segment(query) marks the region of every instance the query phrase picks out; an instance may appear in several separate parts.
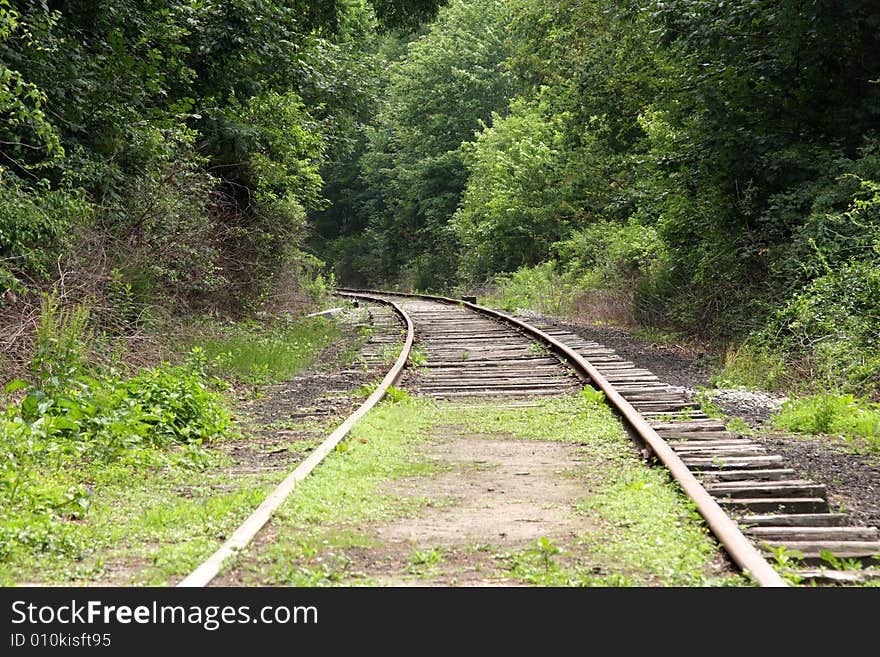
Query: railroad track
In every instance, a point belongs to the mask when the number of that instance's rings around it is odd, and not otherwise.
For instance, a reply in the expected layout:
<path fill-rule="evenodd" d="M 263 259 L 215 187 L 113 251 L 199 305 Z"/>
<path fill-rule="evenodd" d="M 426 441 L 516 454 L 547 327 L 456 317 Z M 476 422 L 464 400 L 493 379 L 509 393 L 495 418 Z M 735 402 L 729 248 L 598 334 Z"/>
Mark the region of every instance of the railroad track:
<path fill-rule="evenodd" d="M 761 586 L 787 586 L 786 580 L 808 583 L 853 583 L 880 576 L 880 530 L 850 525 L 843 514 L 831 512 L 824 485 L 798 477 L 780 456 L 768 453 L 761 445 L 727 430 L 721 420 L 707 417 L 683 390 L 663 383 L 652 372 L 637 367 L 608 348 L 551 325 L 539 325 L 471 303 L 440 297 L 339 289 L 338 295 L 387 305 L 400 315 L 407 327 L 407 337 L 397 361 L 368 400 L 319 446 L 267 499 L 224 545 L 178 586 L 205 586 L 217 575 L 224 560 L 245 546 L 296 486 L 403 375 L 408 361 L 417 366 L 406 372 L 405 387 L 415 394 L 447 399 L 505 398 L 512 404 L 527 404 L 530 398 L 568 394 L 588 383 L 603 391 L 643 451 L 664 465 L 692 500 L 730 557 Z M 789 569 L 785 580 L 765 557 L 788 552 L 803 555 L 797 566 Z M 844 570 L 822 567 L 829 555 L 854 567 Z"/>

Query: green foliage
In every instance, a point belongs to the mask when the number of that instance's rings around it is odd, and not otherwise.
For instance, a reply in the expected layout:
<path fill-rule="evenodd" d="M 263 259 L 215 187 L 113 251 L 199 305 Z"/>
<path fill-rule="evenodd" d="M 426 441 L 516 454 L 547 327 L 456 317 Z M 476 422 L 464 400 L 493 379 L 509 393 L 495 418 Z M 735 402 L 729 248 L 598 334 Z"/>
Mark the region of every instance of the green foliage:
<path fill-rule="evenodd" d="M 69 540 L 66 520 L 85 517 L 91 505 L 88 468 L 117 463 L 131 468 L 177 464 L 186 467 L 200 467 L 206 458 L 200 445 L 228 436 L 232 428 L 231 418 L 218 394 L 210 390 L 202 374 L 190 368 L 163 366 L 142 371 L 131 378 L 78 376 L 54 387 L 32 388 L 22 381 L 7 385 L 6 395 L 13 395 L 0 419 L 0 509 L 0 559 L 14 552 L 69 552 L 79 548 Z"/>
<path fill-rule="evenodd" d="M 385 100 L 370 132 L 368 147 L 360 162 L 361 205 L 358 219 L 347 218 L 351 231 L 359 233 L 369 226 L 370 241 L 361 240 L 359 247 L 369 253 L 357 256 L 363 264 L 355 274 L 370 280 L 393 276 L 409 287 L 438 290 L 456 278 L 456 233 L 446 225 L 457 208 L 467 173 L 458 149 L 461 143 L 472 138 L 483 122 L 491 121 L 492 112 L 506 107 L 509 83 L 502 66 L 507 50 L 503 25 L 507 15 L 506 4 L 500 0 L 454 1 L 441 10 L 426 35 L 409 43 L 402 57 L 389 66 Z"/>
<path fill-rule="evenodd" d="M 60 254 L 67 254 L 73 242 L 71 232 L 76 225 L 88 225 L 93 212 L 80 190 L 52 190 L 45 184 L 30 185 L 7 173 L 0 168 L 0 271 L 6 271 L 10 277 L 16 273 L 26 280 L 48 277 Z"/>
<path fill-rule="evenodd" d="M 717 387 L 743 386 L 775 391 L 784 389 L 793 383 L 793 378 L 784 354 L 771 348 L 767 344 L 753 338 L 737 346 L 728 347 L 721 372 L 712 376 L 712 384 Z"/>
<path fill-rule="evenodd" d="M 506 117 L 493 113 L 491 125 L 480 132 L 475 142 L 465 142 L 461 147 L 471 182 L 466 187 L 452 225 L 458 232 L 462 247 L 462 272 L 468 281 L 482 281 L 490 274 L 501 271 L 512 271 L 524 266 L 536 265 L 547 256 L 551 244 L 559 239 L 575 211 L 565 193 L 566 161 L 562 149 L 562 116 L 547 116 L 547 110 L 519 99 L 513 102 Z"/>
<path fill-rule="evenodd" d="M 803 553 L 797 550 L 793 550 L 783 545 L 776 547 L 767 546 L 774 564 L 778 567 L 783 578 L 792 585 L 797 586 L 802 583 L 803 577 L 797 574 L 796 570 L 803 567 Z"/>
<path fill-rule="evenodd" d="M 563 551 L 548 538 L 542 536 L 527 548 L 520 552 L 497 554 L 496 558 L 502 561 L 511 575 L 525 582 L 539 586 L 568 586 L 582 584 L 587 582 L 579 582 L 577 576 L 563 568 L 554 558 L 557 555 L 562 555 Z"/>
<path fill-rule="evenodd" d="M 250 154 L 244 177 L 256 194 L 256 200 L 270 207 L 274 215 L 282 219 L 302 221 L 302 207 L 317 205 L 322 181 L 317 169 L 324 149 L 322 137 L 308 128 L 313 121 L 298 94 L 292 91 L 281 93 L 272 91 L 251 99 L 245 104 L 234 103 L 228 110 L 227 121 L 236 126 L 238 141 L 233 148 L 241 154 Z"/>
<path fill-rule="evenodd" d="M 875 387 L 880 385 L 880 347 L 876 338 L 880 333 L 880 267 L 876 262 L 865 261 L 853 263 L 815 279 L 782 308 L 772 319 L 764 334 L 790 350 L 794 356 L 807 359 L 814 364 L 814 379 L 833 385 Z"/>
<path fill-rule="evenodd" d="M 726 416 L 723 410 L 718 404 L 714 402 L 708 389 L 698 387 L 694 399 L 699 405 L 701 410 L 707 417 L 714 418 L 719 418 L 726 419 Z"/>
<path fill-rule="evenodd" d="M 604 404 L 606 400 L 604 392 L 586 384 L 580 391 L 580 395 L 589 402 L 595 404 Z"/>
<path fill-rule="evenodd" d="M 424 576 L 428 575 L 443 559 L 443 548 L 438 547 L 425 550 L 415 550 L 406 569 L 407 573 L 415 575 Z"/>
<path fill-rule="evenodd" d="M 389 386 L 386 392 L 385 399 L 391 404 L 396 404 L 410 401 L 411 397 L 408 391 L 393 386 Z"/>
<path fill-rule="evenodd" d="M 798 397 L 785 402 L 779 413 L 774 416 L 773 423 L 776 428 L 800 433 L 817 434 L 835 434 L 841 436 L 854 445 L 865 445 L 873 451 L 880 451 L 880 404 L 871 403 L 853 396 L 828 393 L 822 393 L 803 397 Z"/>
<path fill-rule="evenodd" d="M 864 569 L 864 564 L 859 559 L 847 558 L 840 558 L 836 556 L 829 550 L 824 550 L 820 552 L 820 556 L 832 569 L 842 571 L 855 571 Z"/>
<path fill-rule="evenodd" d="M 0 154 L 4 155 L 0 176 L 0 281 L 9 288 L 21 281 L 50 284 L 66 265 L 83 275 L 117 270 L 107 292 L 126 290 L 128 307 L 163 304 L 174 309 L 211 304 L 244 307 L 301 259 L 306 212 L 321 207 L 322 165 L 349 152 L 362 135 L 357 123 L 367 114 L 373 73 L 367 51 L 375 46 L 376 20 L 366 0 L 315 3 L 264 0 L 152 3 L 121 0 L 112 2 L 26 3 L 0 3 Z M 111 319 L 106 325 L 115 332 L 130 330 Z"/>
<path fill-rule="evenodd" d="M 524 267 L 510 274 L 504 274 L 495 276 L 491 290 L 486 296 L 485 304 L 499 307 L 510 312 L 516 312 L 521 309 L 526 309 L 553 315 L 566 315 L 573 305 L 577 291 L 576 286 L 558 272 L 554 263 L 549 262 L 533 267 Z"/>
<path fill-rule="evenodd" d="M 664 245 L 654 226 L 641 224 L 634 218 L 625 224 L 609 221 L 598 221 L 572 233 L 568 238 L 554 245 L 558 260 L 569 274 L 578 281 L 578 285 L 585 288 L 608 289 L 631 287 L 634 282 L 653 273 L 665 254 Z"/>
<path fill-rule="evenodd" d="M 409 361 L 411 365 L 416 368 L 422 367 L 428 364 L 428 359 L 426 355 L 417 347 L 413 347 L 410 352 Z"/>
<path fill-rule="evenodd" d="M 441 5 L 445 4 L 446 0 L 371 0 L 380 23 L 387 29 L 408 30 L 415 30 L 424 22 L 434 16 Z"/>
<path fill-rule="evenodd" d="M 47 103 L 47 94 L 36 85 L 26 80 L 20 71 L 8 67 L 4 60 L 0 60 L 0 117 L 4 118 L 0 126 L 0 150 L 5 160 L 26 171 L 31 168 L 37 168 L 51 164 L 54 159 L 64 154 L 57 131 L 44 110 Z M 27 19 L 6 0 L 0 0 L 0 47 L 9 40 L 32 39 L 33 35 Z M 47 15 L 43 17 L 48 23 L 57 20 L 57 14 Z M 28 151 L 35 151 L 43 156 L 34 158 Z M 5 169 L 0 166 L 0 177 Z M 35 137 L 37 144 L 31 143 Z"/>

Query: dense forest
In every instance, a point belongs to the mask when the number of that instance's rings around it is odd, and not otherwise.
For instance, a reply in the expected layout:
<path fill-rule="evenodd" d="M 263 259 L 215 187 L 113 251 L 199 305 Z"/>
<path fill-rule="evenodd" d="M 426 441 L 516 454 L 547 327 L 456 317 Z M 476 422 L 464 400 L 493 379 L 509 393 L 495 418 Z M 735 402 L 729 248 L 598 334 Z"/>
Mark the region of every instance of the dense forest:
<path fill-rule="evenodd" d="M 492 295 L 509 305 L 620 323 L 664 327 L 731 344 L 724 375 L 745 383 L 779 388 L 804 379 L 821 386 L 876 391 L 880 375 L 880 9 L 873 2 L 824 0 L 672 1 L 582 0 L 478 0 L 448 3 L 418 37 L 391 51 L 376 108 L 365 138 L 325 192 L 331 204 L 315 216 L 315 245 L 342 282 L 432 290 L 469 290 Z"/>
<path fill-rule="evenodd" d="M 223 459 L 209 444 L 240 436 L 233 401 L 289 379 L 343 342 L 336 324 L 308 314 L 331 303 L 329 292 L 339 285 L 477 295 L 484 304 L 542 312 L 687 341 L 709 350 L 717 387 L 743 384 L 805 396 L 808 419 L 791 430 L 880 437 L 880 68 L 880 6 L 869 0 L 321 0 L 0 0 L 0 563 L 25 564 L 63 554 L 75 559 L 101 548 L 82 521 L 95 501 L 130 495 L 153 474 L 208 471 Z"/>
<path fill-rule="evenodd" d="M 0 318 L 8 329 L 2 350 L 10 371 L 31 359 L 47 309 L 91 309 L 82 322 L 111 341 L 160 332 L 175 318 L 210 312 L 239 317 L 267 311 L 304 308 L 332 283 L 495 296 L 501 304 L 613 322 L 667 328 L 729 344 L 726 375 L 771 387 L 800 380 L 862 392 L 877 390 L 880 372 L 880 8 L 867 0 L 648 1 L 612 0 L 341 0 L 312 3 L 301 0 L 37 0 L 0 0 Z"/>

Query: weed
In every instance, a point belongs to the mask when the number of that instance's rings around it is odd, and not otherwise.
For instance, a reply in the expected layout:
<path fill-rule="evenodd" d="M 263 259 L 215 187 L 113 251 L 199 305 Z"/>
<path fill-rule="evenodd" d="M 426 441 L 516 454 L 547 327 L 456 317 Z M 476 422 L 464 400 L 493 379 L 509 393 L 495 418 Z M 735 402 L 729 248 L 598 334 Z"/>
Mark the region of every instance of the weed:
<path fill-rule="evenodd" d="M 600 390 L 598 390 L 589 385 L 585 385 L 580 392 L 581 397 L 592 404 L 604 404 L 606 400 L 605 394 Z"/>
<path fill-rule="evenodd" d="M 405 402 L 411 400 L 411 397 L 407 391 L 402 389 L 399 389 L 393 386 L 389 386 L 386 392 L 385 398 L 389 403 L 394 404 Z"/>
<path fill-rule="evenodd" d="M 803 556 L 798 550 L 792 550 L 786 546 L 782 545 L 777 547 L 766 546 L 775 564 L 782 568 L 795 568 L 800 566 Z"/>
<path fill-rule="evenodd" d="M 546 346 L 538 342 L 531 342 L 526 349 L 526 353 L 532 355 L 544 355 L 548 353 L 548 350 Z"/>
<path fill-rule="evenodd" d="M 384 345 L 381 352 L 381 356 L 383 360 L 388 362 L 396 360 L 403 348 L 403 341 L 394 341 L 394 342 Z"/>
<path fill-rule="evenodd" d="M 384 399 L 393 404 L 409 401 L 411 397 L 407 391 L 393 386 L 389 386 L 385 394 Z M 378 388 L 380 382 L 373 382 L 363 385 L 358 389 L 360 396 L 366 398 L 373 394 Z"/>
<path fill-rule="evenodd" d="M 549 570 L 554 564 L 552 558 L 555 555 L 560 553 L 561 549 L 556 546 L 547 538 L 542 536 L 537 542 L 536 547 L 531 551 L 538 556 L 545 570 Z"/>
<path fill-rule="evenodd" d="M 746 421 L 738 417 L 730 417 L 726 422 L 726 428 L 731 432 L 740 435 L 753 435 L 757 433 Z"/>
<path fill-rule="evenodd" d="M 43 295 L 39 322 L 36 334 L 37 348 L 30 367 L 38 377 L 42 386 L 59 386 L 67 379 L 84 371 L 92 337 L 89 326 L 90 313 L 88 307 L 83 304 L 63 307 L 59 293 L 55 290 Z"/>
<path fill-rule="evenodd" d="M 792 585 L 797 586 L 802 583 L 803 577 L 796 572 L 796 569 L 800 567 L 802 563 L 803 555 L 798 551 L 790 549 L 786 546 L 773 547 L 764 545 L 769 552 L 773 562 L 783 578 Z"/>
<path fill-rule="evenodd" d="M 726 416 L 720 406 L 713 402 L 709 389 L 703 387 L 697 386 L 696 390 L 695 399 L 703 413 L 708 417 L 713 418 L 725 418 Z"/>
<path fill-rule="evenodd" d="M 820 552 L 820 557 L 831 566 L 834 570 L 845 571 L 860 570 L 864 567 L 862 563 L 859 559 L 847 558 L 838 558 L 829 550 L 824 550 Z"/>
<path fill-rule="evenodd" d="M 430 570 L 441 562 L 443 558 L 443 549 L 438 547 L 425 550 L 416 550 L 410 559 L 406 571 L 410 574 L 422 576 L 427 574 Z"/>
<path fill-rule="evenodd" d="M 87 517 L 93 505 L 93 488 L 85 483 L 93 480 L 112 464 L 124 464 L 135 469 L 174 465 L 194 469 L 205 467 L 208 459 L 201 445 L 232 435 L 232 420 L 219 395 L 211 390 L 203 375 L 189 368 L 165 366 L 144 370 L 127 380 L 111 376 L 96 378 L 83 376 L 43 389 L 22 387 L 20 380 L 7 386 L 7 391 L 25 390 L 19 402 L 10 404 L 0 419 L 0 451 L 7 455 L 0 465 L 0 557 L 13 553 L 68 553 L 75 548 L 67 539 L 71 531 L 64 522 Z"/>
<path fill-rule="evenodd" d="M 571 315 L 574 308 L 577 291 L 574 285 L 556 272 L 553 261 L 530 268 L 524 267 L 511 274 L 496 275 L 493 288 L 482 303 L 489 306 L 498 307 L 509 312 L 516 312 L 524 308 L 552 315 Z"/>
<path fill-rule="evenodd" d="M 136 328 L 142 322 L 145 309 L 137 302 L 135 293 L 131 282 L 126 281 L 118 268 L 114 268 L 110 273 L 110 277 L 106 286 L 106 292 L 107 300 L 110 305 L 110 322 L 115 332 L 126 333 Z"/>
<path fill-rule="evenodd" d="M 242 323 L 229 326 L 214 326 L 210 336 L 201 339 L 199 345 L 204 351 L 210 371 L 220 376 L 237 378 L 253 386 L 269 382 L 287 380 L 315 361 L 321 350 L 339 337 L 339 330 L 324 318 L 291 319 L 283 318 L 265 326 L 254 323 Z"/>
<path fill-rule="evenodd" d="M 428 361 L 427 357 L 418 347 L 413 347 L 410 352 L 409 360 L 411 365 L 415 368 L 423 367 L 427 365 Z"/>
<path fill-rule="evenodd" d="M 783 355 L 763 344 L 753 344 L 748 342 L 741 345 L 728 347 L 721 372 L 713 375 L 711 382 L 717 388 L 743 386 L 774 391 L 782 389 L 791 383 L 788 366 Z"/>

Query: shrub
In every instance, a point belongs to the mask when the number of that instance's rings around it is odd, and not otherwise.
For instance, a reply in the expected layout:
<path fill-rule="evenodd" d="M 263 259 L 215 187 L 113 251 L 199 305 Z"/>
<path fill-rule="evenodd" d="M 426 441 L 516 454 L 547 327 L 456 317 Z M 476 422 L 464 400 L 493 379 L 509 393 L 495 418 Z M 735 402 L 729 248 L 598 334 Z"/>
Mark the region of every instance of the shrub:
<path fill-rule="evenodd" d="M 515 312 L 522 308 L 553 315 L 565 315 L 571 313 L 578 288 L 558 273 L 554 262 L 547 262 L 533 267 L 523 267 L 510 274 L 502 274 L 495 277 L 490 291 L 486 296 L 485 303 L 503 308 L 508 311 Z"/>
<path fill-rule="evenodd" d="M 867 261 L 851 263 L 814 280 L 788 302 L 772 319 L 761 335 L 768 343 L 777 345 L 788 353 L 791 360 L 802 360 L 812 365 L 812 377 L 827 385 L 871 389 L 880 385 L 880 288 L 880 265 L 876 262 Z"/>
<path fill-rule="evenodd" d="M 651 273 L 664 253 L 663 245 L 654 226 L 645 226 L 633 219 L 624 224 L 608 221 L 599 221 L 573 233 L 569 238 L 554 245 L 554 249 L 566 270 L 577 277 L 582 286 L 595 289 L 614 289 L 623 286 L 631 286 L 632 282 Z"/>
<path fill-rule="evenodd" d="M 41 281 L 48 278 L 60 255 L 65 254 L 71 246 L 71 226 L 90 223 L 92 215 L 91 209 L 81 190 L 52 190 L 42 184 L 30 186 L 23 184 L 0 168 L 0 293 L 6 288 L 12 288 L 11 280 L 15 277 Z M 10 283 L 4 285 L 5 277 L 9 277 Z"/>

